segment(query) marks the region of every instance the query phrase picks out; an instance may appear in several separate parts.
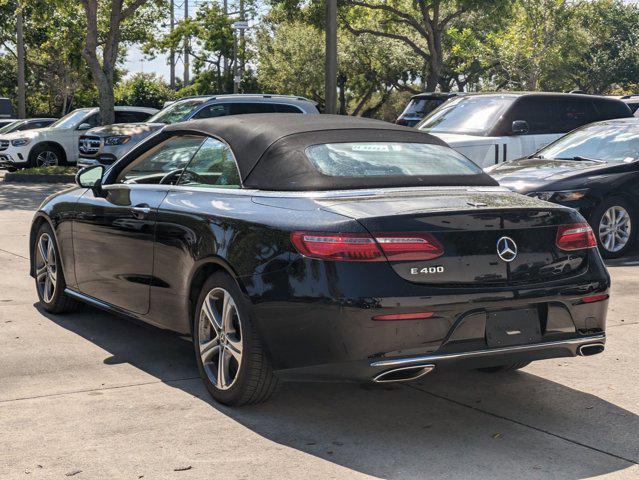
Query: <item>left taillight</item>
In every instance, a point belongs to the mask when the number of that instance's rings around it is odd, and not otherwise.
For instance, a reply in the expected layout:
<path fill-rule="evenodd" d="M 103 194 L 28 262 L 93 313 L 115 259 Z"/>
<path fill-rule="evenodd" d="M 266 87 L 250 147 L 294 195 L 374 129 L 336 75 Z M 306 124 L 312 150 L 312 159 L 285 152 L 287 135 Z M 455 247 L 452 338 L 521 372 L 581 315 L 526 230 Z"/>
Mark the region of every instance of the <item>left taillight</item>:
<path fill-rule="evenodd" d="M 343 233 L 293 232 L 290 239 L 298 252 L 307 257 L 329 260 L 370 262 L 375 261 L 409 261 L 432 260 L 444 254 L 443 246 L 430 233 L 376 233 L 373 237 L 367 234 Z"/>
<path fill-rule="evenodd" d="M 588 249 L 597 247 L 597 242 L 594 234 L 589 224 L 587 223 L 575 223 L 577 224 L 559 225 L 557 233 L 556 244 L 559 249 L 566 251 L 572 251 Z"/>

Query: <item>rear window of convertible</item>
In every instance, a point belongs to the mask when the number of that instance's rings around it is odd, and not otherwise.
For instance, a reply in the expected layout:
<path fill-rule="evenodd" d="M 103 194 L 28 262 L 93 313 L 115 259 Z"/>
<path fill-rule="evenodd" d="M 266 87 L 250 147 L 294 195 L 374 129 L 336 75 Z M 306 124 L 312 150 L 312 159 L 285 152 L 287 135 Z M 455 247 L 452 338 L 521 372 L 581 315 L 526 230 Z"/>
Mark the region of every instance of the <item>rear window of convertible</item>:
<path fill-rule="evenodd" d="M 467 158 L 448 147 L 431 144 L 391 142 L 353 142 L 351 143 L 334 143 L 314 145 L 306 148 L 306 155 L 319 172 L 327 176 L 340 177 L 411 176 L 452 175 L 476 175 L 482 173 L 481 169 Z"/>

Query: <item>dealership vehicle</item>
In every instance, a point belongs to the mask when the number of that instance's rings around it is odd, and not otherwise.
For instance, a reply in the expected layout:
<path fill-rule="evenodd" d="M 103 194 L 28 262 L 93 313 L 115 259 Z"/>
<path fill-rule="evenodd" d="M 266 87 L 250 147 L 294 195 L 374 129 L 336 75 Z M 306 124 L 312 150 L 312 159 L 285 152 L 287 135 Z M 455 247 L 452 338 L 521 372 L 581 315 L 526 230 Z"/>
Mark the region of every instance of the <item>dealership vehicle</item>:
<path fill-rule="evenodd" d="M 79 142 L 80 157 L 78 166 L 99 165 L 111 165 L 141 141 L 166 125 L 193 119 L 201 119 L 240 114 L 257 113 L 286 113 L 319 114 L 315 103 L 302 97 L 279 95 L 234 94 L 232 95 L 204 96 L 188 98 L 168 103 L 166 107 L 144 123 L 137 123 L 100 127 L 90 130 L 80 137 Z"/>
<path fill-rule="evenodd" d="M 590 227 L 576 210 L 510 192 L 471 162 L 436 138 L 411 129 L 369 119 L 327 115 L 240 115 L 171 125 L 138 146 L 110 168 L 90 166 L 77 173 L 78 188 L 50 197 L 37 212 L 30 231 L 31 267 L 42 308 L 58 314 L 84 302 L 192 336 L 198 368 L 208 391 L 221 403 L 239 405 L 268 399 L 281 379 L 380 381 L 406 381 L 446 368 L 479 368 L 489 371 L 517 370 L 533 360 L 600 353 L 604 347 L 609 280 Z"/>
<path fill-rule="evenodd" d="M 615 97 L 625 102 L 636 117 L 639 111 L 639 94 L 631 94 Z"/>
<path fill-rule="evenodd" d="M 595 232 L 601 253 L 606 258 L 620 257 L 631 249 L 636 239 L 639 226 L 639 118 L 630 118 L 595 123 L 583 127 L 572 132 L 527 158 L 511 161 L 486 169 L 501 185 L 523 194 L 575 208 L 588 220 Z"/>
<path fill-rule="evenodd" d="M 436 92 L 425 92 L 412 96 L 408 104 L 402 113 L 397 119 L 395 123 L 399 125 L 410 126 L 414 126 L 427 115 L 447 101 L 449 99 L 459 95 L 459 93 L 449 92 L 444 93 Z"/>
<path fill-rule="evenodd" d="M 60 165 L 76 163 L 78 158 L 77 143 L 82 132 L 98 125 L 100 120 L 98 108 L 82 108 L 73 111 L 46 127 L 35 130 L 19 131 L 0 135 L 0 166 L 9 169 Z M 115 106 L 115 121 L 143 121 L 158 110 L 141 107 Z"/>
<path fill-rule="evenodd" d="M 540 93 L 497 93 L 469 95 L 451 99 L 419 123 L 416 128 L 435 135 L 482 167 L 487 167 L 504 161 L 523 157 L 531 154 L 570 131 L 591 122 L 632 116 L 630 109 L 620 100 L 608 97 L 578 94 Z"/>
<path fill-rule="evenodd" d="M 31 130 L 36 129 L 43 128 L 47 127 L 53 123 L 58 119 L 55 118 L 30 118 L 32 119 L 16 120 L 10 120 L 9 123 L 3 125 L 0 122 L 0 135 L 14 132 L 19 131 Z"/>
<path fill-rule="evenodd" d="M 9 119 L 14 116 L 13 105 L 10 99 L 5 97 L 0 97 L 0 119 L 4 120 Z"/>

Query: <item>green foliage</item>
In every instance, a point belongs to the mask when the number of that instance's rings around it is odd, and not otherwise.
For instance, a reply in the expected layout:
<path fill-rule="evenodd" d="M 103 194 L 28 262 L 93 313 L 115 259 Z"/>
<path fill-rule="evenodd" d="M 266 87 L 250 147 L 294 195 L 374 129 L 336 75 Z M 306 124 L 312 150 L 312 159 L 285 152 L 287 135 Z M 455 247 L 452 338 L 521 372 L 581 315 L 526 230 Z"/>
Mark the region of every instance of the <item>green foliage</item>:
<path fill-rule="evenodd" d="M 165 101 L 177 99 L 176 93 L 168 87 L 165 81 L 160 78 L 156 75 L 151 73 L 137 73 L 131 77 L 120 82 L 115 91 L 115 96 L 116 104 L 121 105 L 150 107 L 161 109 Z"/>

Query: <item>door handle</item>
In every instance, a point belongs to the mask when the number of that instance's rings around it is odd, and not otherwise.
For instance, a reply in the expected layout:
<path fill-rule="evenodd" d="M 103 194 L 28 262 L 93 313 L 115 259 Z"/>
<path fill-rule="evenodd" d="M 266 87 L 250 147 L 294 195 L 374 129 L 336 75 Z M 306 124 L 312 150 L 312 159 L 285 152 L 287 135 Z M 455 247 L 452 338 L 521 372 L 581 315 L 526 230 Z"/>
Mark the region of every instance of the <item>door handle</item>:
<path fill-rule="evenodd" d="M 147 215 L 151 212 L 151 208 L 147 206 L 136 206 L 131 208 L 131 210 L 134 214 L 141 215 Z"/>

